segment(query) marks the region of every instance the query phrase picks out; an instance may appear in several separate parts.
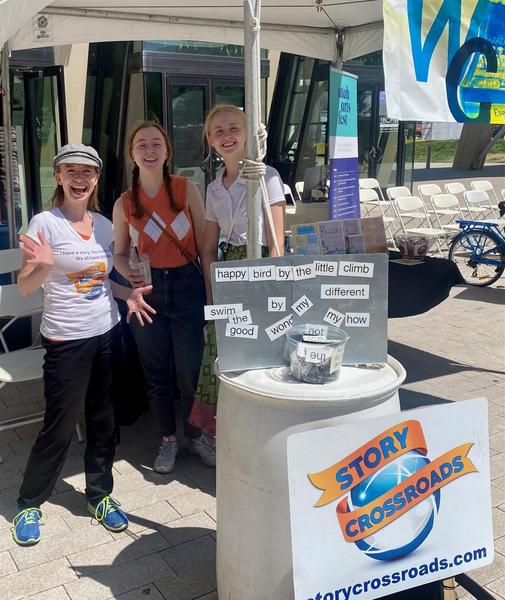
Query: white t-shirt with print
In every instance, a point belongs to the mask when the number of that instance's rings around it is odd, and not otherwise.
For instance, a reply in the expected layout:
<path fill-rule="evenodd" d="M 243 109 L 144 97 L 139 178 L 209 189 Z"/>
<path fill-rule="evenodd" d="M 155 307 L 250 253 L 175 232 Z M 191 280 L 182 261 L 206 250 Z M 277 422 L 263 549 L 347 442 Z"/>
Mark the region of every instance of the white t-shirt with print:
<path fill-rule="evenodd" d="M 223 183 L 224 170 L 222 170 L 207 188 L 206 197 L 206 219 L 219 224 L 222 236 L 228 237 L 233 222 L 233 227 L 229 241 L 234 246 L 242 245 L 247 243 L 247 220 L 245 191 L 246 193 L 246 181 L 239 176 L 227 190 Z M 267 166 L 265 178 L 269 199 L 271 205 L 285 201 L 283 184 L 279 174 L 273 167 Z M 263 222 L 261 244 L 267 246 L 266 227 Z"/>
<path fill-rule="evenodd" d="M 120 317 L 117 305 L 112 295 L 108 276 L 113 266 L 113 256 L 111 245 L 114 239 L 114 234 L 111 222 L 103 216 L 93 212 L 89 213 L 93 221 L 92 235 L 89 240 L 84 240 L 71 226 L 58 207 L 35 215 L 30 222 L 27 235 L 39 243 L 38 232 L 42 231 L 53 252 L 54 258 L 54 266 L 43 281 L 44 299 L 44 307 L 40 331 L 45 337 L 56 340 L 68 340 L 88 338 L 105 333 L 119 322 Z"/>

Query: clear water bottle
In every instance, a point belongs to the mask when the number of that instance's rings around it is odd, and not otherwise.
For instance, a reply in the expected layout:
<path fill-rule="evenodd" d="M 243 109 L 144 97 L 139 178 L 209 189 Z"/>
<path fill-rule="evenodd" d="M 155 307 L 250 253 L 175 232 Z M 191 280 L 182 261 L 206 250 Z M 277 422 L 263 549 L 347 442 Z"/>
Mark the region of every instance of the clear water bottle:
<path fill-rule="evenodd" d="M 150 261 L 148 255 L 139 252 L 136 246 L 130 246 L 129 263 L 129 267 L 135 276 L 143 281 L 134 287 L 140 287 L 152 284 Z"/>

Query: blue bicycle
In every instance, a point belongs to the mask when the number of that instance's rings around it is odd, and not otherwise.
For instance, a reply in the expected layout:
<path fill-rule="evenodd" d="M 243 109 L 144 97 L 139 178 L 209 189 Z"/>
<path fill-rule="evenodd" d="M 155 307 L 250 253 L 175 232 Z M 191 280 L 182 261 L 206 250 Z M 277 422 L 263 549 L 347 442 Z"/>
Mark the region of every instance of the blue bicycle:
<path fill-rule="evenodd" d="M 449 259 L 456 263 L 466 283 L 475 286 L 488 286 L 499 279 L 505 268 L 505 236 L 497 223 L 482 221 L 460 220 L 459 225 L 462 230 L 453 239 L 449 248 Z"/>

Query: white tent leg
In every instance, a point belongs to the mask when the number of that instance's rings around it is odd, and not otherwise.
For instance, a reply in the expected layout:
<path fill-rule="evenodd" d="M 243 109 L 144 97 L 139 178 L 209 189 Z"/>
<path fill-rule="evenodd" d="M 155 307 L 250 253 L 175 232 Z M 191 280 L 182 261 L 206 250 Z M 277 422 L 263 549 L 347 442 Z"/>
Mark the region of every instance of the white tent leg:
<path fill-rule="evenodd" d="M 15 215 L 14 196 L 12 172 L 12 138 L 11 115 L 10 79 L 9 72 L 9 45 L 6 41 L 2 49 L 1 69 L 3 93 L 2 98 L 4 141 L 4 154 L 3 158 L 4 162 L 6 203 L 9 238 L 9 248 L 17 247 L 17 241 Z"/>
<path fill-rule="evenodd" d="M 244 54 L 245 88 L 246 145 L 246 157 L 252 160 L 257 159 L 257 134 L 260 122 L 260 18 L 261 0 L 244 0 Z M 260 229 L 261 201 L 258 193 L 259 181 L 247 179 L 246 184 L 246 203 L 248 220 L 247 239 L 248 243 L 247 258 L 261 258 L 261 242 Z"/>

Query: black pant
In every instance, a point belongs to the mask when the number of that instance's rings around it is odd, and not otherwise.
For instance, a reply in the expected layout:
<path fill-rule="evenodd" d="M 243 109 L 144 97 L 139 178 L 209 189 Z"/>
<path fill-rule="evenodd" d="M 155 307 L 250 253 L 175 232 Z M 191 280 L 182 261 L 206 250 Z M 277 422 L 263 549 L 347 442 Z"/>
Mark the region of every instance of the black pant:
<path fill-rule="evenodd" d="M 135 320 L 130 321 L 130 326 L 136 342 L 144 373 L 147 397 L 160 429 L 161 435 L 168 436 L 176 432 L 176 401 L 180 400 L 185 434 L 190 440 L 201 436 L 201 429 L 191 426 L 188 422 L 194 399 L 194 392 L 197 386 L 204 342 L 203 337 L 205 290 L 202 276 L 192 263 L 182 267 L 167 269 L 152 269 L 153 292 L 145 299 L 157 311 L 153 318 L 153 324 L 140 327 Z"/>
<path fill-rule="evenodd" d="M 118 326 L 108 332 L 90 338 L 59 342 L 43 341 L 46 352 L 44 363 L 44 387 L 46 406 L 43 427 L 37 438 L 29 457 L 19 495 L 18 502 L 19 507 L 38 507 L 50 496 L 65 460 L 79 415 L 84 404 L 86 423 L 86 448 L 84 458 L 86 482 L 86 495 L 89 501 L 94 504 L 111 493 L 113 485 L 112 468 L 115 450 L 114 431 L 114 411 L 111 396 L 113 351 L 116 342 Z"/>

